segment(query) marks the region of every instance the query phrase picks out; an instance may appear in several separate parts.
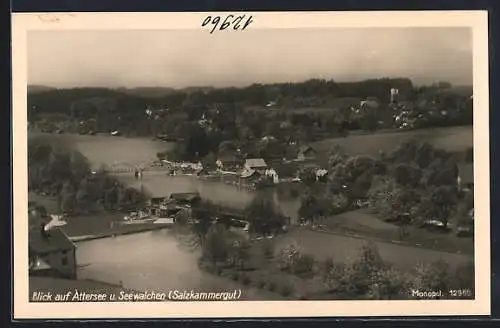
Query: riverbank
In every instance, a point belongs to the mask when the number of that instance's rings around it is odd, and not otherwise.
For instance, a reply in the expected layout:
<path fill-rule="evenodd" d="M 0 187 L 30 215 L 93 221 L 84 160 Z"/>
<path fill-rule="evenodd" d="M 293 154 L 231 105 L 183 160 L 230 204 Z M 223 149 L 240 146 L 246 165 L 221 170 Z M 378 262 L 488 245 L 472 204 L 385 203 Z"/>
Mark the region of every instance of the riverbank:
<path fill-rule="evenodd" d="M 382 221 L 363 210 L 357 210 L 343 213 L 327 218 L 324 225 L 311 230 L 318 233 L 324 233 L 351 238 L 376 240 L 382 242 L 420 249 L 428 249 L 446 253 L 474 255 L 474 242 L 472 238 L 460 238 L 451 233 L 446 234 L 434 232 L 411 226 L 406 227 L 407 236 L 401 239 L 399 227 Z M 65 218 L 67 224 L 62 228 L 72 240 L 76 242 L 155 230 L 170 228 L 173 224 L 149 223 L 124 224 L 123 217 L 126 213 L 117 212 L 99 213 L 87 215 L 72 216 Z M 30 194 L 30 200 L 34 200 L 38 203 L 45 206 L 49 212 L 56 213 L 55 206 L 55 200 L 45 196 Z"/>
<path fill-rule="evenodd" d="M 91 235 L 69 236 L 69 239 L 74 242 L 81 242 L 99 239 L 106 238 L 117 237 L 123 235 L 159 230 L 168 229 L 172 228 L 172 224 L 164 224 L 151 223 L 145 224 L 124 225 L 117 228 L 114 228 L 109 231 Z"/>
<path fill-rule="evenodd" d="M 104 212 L 64 217 L 65 225 L 61 227 L 72 241 L 82 241 L 109 237 L 169 228 L 173 225 L 170 223 L 153 223 L 155 222 L 128 224 L 122 219 L 126 213 L 117 211 L 113 212 Z M 54 197 L 44 196 L 33 193 L 29 193 L 29 200 L 45 207 L 48 213 L 58 213 L 57 203 Z"/>

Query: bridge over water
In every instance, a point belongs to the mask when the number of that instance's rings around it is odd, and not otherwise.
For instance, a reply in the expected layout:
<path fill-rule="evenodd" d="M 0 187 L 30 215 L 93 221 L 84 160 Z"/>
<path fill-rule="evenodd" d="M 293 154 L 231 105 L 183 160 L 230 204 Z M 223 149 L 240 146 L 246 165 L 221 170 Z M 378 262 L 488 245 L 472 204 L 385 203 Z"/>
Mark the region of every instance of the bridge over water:
<path fill-rule="evenodd" d="M 113 173 L 131 173 L 149 171 L 167 171 L 171 169 L 170 165 L 162 163 L 158 161 L 148 161 L 146 162 L 138 163 L 116 162 L 110 165 L 106 165 L 101 168 L 106 172 Z"/>

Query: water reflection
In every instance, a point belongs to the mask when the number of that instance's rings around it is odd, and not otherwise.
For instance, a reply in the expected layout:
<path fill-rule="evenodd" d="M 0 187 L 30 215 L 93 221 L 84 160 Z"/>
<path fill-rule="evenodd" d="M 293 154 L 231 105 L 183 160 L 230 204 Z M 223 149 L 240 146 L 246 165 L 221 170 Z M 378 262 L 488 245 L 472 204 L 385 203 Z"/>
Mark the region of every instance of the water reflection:
<path fill-rule="evenodd" d="M 200 271 L 197 265 L 198 251 L 188 251 L 180 247 L 173 233 L 168 230 L 162 230 L 78 243 L 77 252 L 78 261 L 82 265 L 79 269 L 78 279 L 93 279 L 119 285 L 121 282 L 124 287 L 142 291 L 147 290 L 167 293 L 173 289 L 190 291 L 191 290 L 207 292 L 216 291 L 225 291 L 233 289 L 242 289 L 242 299 L 275 299 L 279 296 L 260 290 L 243 287 L 234 281 Z"/>
<path fill-rule="evenodd" d="M 229 185 L 215 181 L 209 181 L 201 180 L 193 176 L 169 176 L 163 172 L 146 172 L 141 180 L 136 180 L 131 174 L 116 174 L 120 179 L 126 183 L 137 188 L 143 188 L 156 196 L 168 196 L 172 193 L 177 192 L 191 192 L 198 191 L 202 197 L 216 203 L 242 209 L 246 207 L 256 196 L 256 192 L 247 190 L 233 185 Z M 274 202 L 284 215 L 295 218 L 300 204 L 297 199 L 286 199 L 279 197 L 275 189 L 270 188 L 258 192 L 263 196 L 275 201 Z"/>

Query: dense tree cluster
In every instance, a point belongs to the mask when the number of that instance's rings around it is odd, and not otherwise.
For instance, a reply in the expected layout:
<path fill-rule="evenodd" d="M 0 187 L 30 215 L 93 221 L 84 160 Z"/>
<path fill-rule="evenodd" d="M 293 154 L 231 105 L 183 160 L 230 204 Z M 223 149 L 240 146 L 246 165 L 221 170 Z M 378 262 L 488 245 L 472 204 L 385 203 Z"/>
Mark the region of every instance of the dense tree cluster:
<path fill-rule="evenodd" d="M 336 262 L 328 258 L 321 267 L 323 280 L 330 291 L 350 297 L 362 297 L 368 299 L 388 300 L 395 299 L 414 299 L 420 297 L 413 292 L 437 291 L 443 291 L 443 295 L 433 298 L 474 298 L 474 266 L 472 262 L 465 263 L 453 268 L 447 263 L 441 260 L 428 264 L 418 264 L 412 270 L 404 271 L 384 261 L 381 257 L 375 244 L 369 242 L 362 246 L 359 257 L 350 262 Z M 448 295 L 449 289 L 468 290 L 464 295 Z"/>
<path fill-rule="evenodd" d="M 461 211 L 461 217 L 463 222 L 463 212 L 473 209 L 473 202 L 466 200 L 474 196 L 470 193 L 462 193 L 457 187 L 458 170 L 457 165 L 458 159 L 450 153 L 433 147 L 428 143 L 411 140 L 404 143 L 392 153 L 387 156 L 386 161 L 390 168 L 389 174 L 383 177 L 384 181 L 379 180 L 376 188 L 370 190 L 370 197 L 382 218 L 392 221 L 400 221 L 402 213 L 411 216 L 411 222 L 416 225 L 421 225 L 431 220 L 440 220 L 446 228 L 450 219 L 454 218 Z"/>
<path fill-rule="evenodd" d="M 473 193 L 459 190 L 457 184 L 458 169 L 457 164 L 460 159 L 456 155 L 434 147 L 428 143 L 413 139 L 404 142 L 395 150 L 383 155 L 380 159 L 364 156 L 347 156 L 336 147 L 332 152 L 329 159 L 329 173 L 326 191 L 311 188 L 302 196 L 299 215 L 308 221 L 316 222 L 318 218 L 349 210 L 361 201 L 367 203 L 381 219 L 403 225 L 410 224 L 417 226 L 424 226 L 431 221 L 441 221 L 444 231 L 452 219 L 456 227 L 472 227 L 473 219 L 469 214 L 473 207 Z"/>
<path fill-rule="evenodd" d="M 32 138 L 28 144 L 28 163 L 29 171 L 28 186 L 30 191 L 41 193 L 56 197 L 61 211 L 69 214 L 84 213 L 91 211 L 129 209 L 133 208 L 144 201 L 144 195 L 135 189 L 126 187 L 113 178 L 103 172 L 91 172 L 87 159 L 80 153 L 63 144 L 55 144 L 51 141 Z"/>

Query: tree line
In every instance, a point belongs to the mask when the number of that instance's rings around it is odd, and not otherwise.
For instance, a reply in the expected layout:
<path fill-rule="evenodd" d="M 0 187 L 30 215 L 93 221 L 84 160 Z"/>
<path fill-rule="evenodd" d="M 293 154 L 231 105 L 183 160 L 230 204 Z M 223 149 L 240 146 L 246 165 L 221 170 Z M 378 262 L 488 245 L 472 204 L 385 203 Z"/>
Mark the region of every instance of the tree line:
<path fill-rule="evenodd" d="M 206 230 L 204 240 L 201 246 L 200 265 L 203 269 L 215 274 L 221 275 L 225 272 L 232 272 L 230 278 L 241 281 L 244 285 L 254 284 L 257 288 L 266 288 L 273 292 L 277 292 L 284 296 L 289 296 L 296 292 L 294 285 L 289 283 L 287 276 L 294 276 L 305 282 L 310 279 L 323 282 L 323 291 L 332 299 L 404 300 L 413 299 L 474 299 L 475 273 L 473 260 L 452 266 L 443 260 L 426 263 L 416 263 L 414 267 L 405 269 L 383 260 L 376 245 L 372 242 L 365 242 L 359 251 L 358 256 L 350 260 L 335 261 L 332 257 L 319 260 L 312 255 L 303 251 L 299 244 L 292 242 L 277 250 L 273 240 L 266 240 L 255 242 L 230 230 L 222 224 L 211 224 Z M 282 272 L 280 280 L 261 281 L 267 276 L 261 276 L 259 269 L 263 269 L 263 275 L 271 271 Z M 442 295 L 421 296 L 426 292 L 443 291 Z M 266 263 L 263 268 L 250 263 Z M 259 257 L 265 259 L 255 262 Z M 306 294 L 299 297 L 310 297 Z M 255 270 L 255 274 L 248 275 Z"/>
<path fill-rule="evenodd" d="M 418 121 L 417 127 L 468 124 L 472 123 L 472 103 L 467 92 L 461 93 L 453 92 L 451 85 L 444 83 L 423 87 L 415 87 L 409 79 L 375 79 L 357 82 L 340 83 L 330 80 L 313 79 L 300 83 L 256 84 L 243 88 L 194 88 L 179 90 L 168 90 L 164 96 L 153 97 L 147 93 L 142 97 L 139 91 L 133 93 L 116 90 L 97 88 L 58 89 L 28 94 L 28 118 L 31 123 L 49 131 L 63 130 L 87 134 L 102 132 L 108 133 L 117 130 L 123 134 L 132 135 L 167 136 L 172 139 L 180 140 L 177 151 L 170 156 L 187 160 L 195 158 L 200 159 L 211 153 L 217 153 L 219 144 L 225 141 L 238 141 L 251 152 L 258 153 L 252 141 L 269 135 L 273 136 L 282 143 L 298 142 L 303 143 L 327 137 L 347 135 L 348 131 L 358 129 L 373 130 L 393 127 L 393 116 L 396 108 L 389 103 L 390 89 L 395 88 L 399 89 L 398 100 L 411 104 L 408 110 L 416 117 L 421 114 L 425 117 Z M 380 107 L 354 114 L 350 108 L 366 98 L 378 99 Z M 447 111 L 446 118 L 439 113 Z M 439 115 L 429 115 L 431 111 Z"/>

